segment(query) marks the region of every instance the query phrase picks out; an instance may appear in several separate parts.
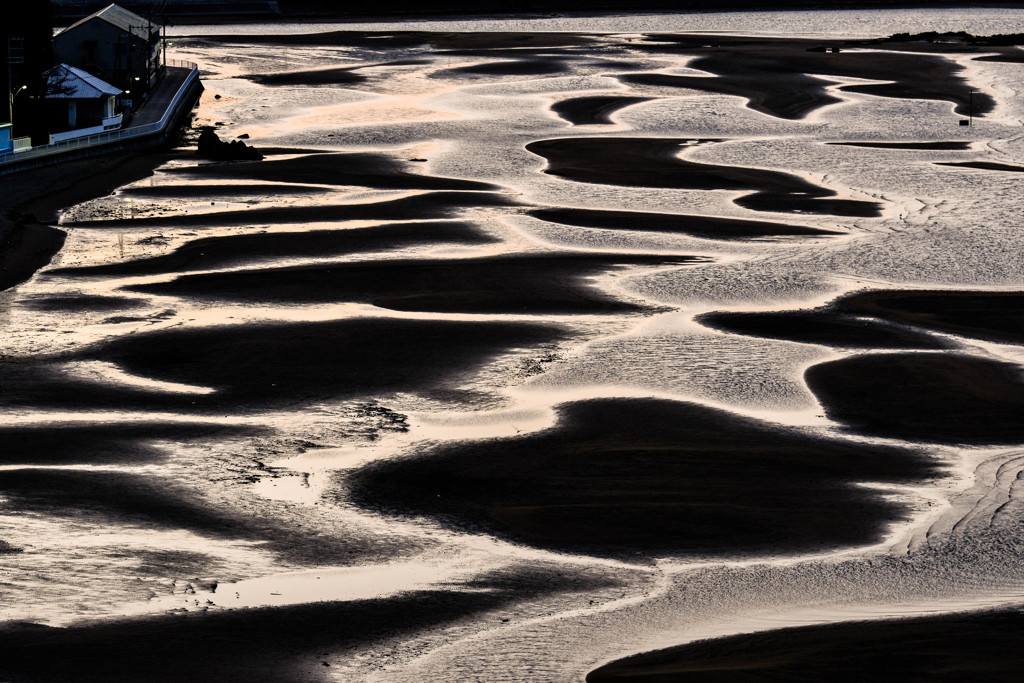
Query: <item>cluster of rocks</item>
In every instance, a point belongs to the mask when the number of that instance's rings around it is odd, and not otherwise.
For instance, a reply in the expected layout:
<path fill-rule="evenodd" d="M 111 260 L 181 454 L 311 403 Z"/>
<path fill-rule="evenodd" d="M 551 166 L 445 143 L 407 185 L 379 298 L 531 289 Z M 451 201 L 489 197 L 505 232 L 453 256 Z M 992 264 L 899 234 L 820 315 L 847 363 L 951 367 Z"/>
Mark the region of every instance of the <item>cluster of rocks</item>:
<path fill-rule="evenodd" d="M 259 151 L 240 140 L 234 140 L 230 142 L 225 142 L 220 139 L 212 127 L 205 127 L 199 137 L 198 142 L 198 154 L 208 159 L 221 161 L 242 160 L 262 160 L 263 156 Z"/>

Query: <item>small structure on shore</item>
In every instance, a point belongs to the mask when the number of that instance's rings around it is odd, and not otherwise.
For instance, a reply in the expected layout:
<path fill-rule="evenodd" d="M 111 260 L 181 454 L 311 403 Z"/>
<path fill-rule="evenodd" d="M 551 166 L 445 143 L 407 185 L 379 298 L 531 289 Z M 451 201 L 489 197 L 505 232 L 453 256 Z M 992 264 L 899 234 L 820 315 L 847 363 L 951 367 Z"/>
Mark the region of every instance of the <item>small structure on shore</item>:
<path fill-rule="evenodd" d="M 64 29 L 54 37 L 54 48 L 58 61 L 79 68 L 116 86 L 128 95 L 138 98 L 156 82 L 161 71 L 160 48 L 160 25 L 127 10 L 115 4 L 111 4 Z"/>
<path fill-rule="evenodd" d="M 64 64 L 60 64 L 47 72 L 48 79 L 61 85 L 45 97 L 52 142 L 69 139 L 121 128 L 122 114 L 116 114 L 116 97 L 122 93 L 120 89 L 80 69 Z"/>
<path fill-rule="evenodd" d="M 7 153 L 13 151 L 13 138 L 12 127 L 10 123 L 0 124 L 0 154 Z"/>
<path fill-rule="evenodd" d="M 230 142 L 225 142 L 220 139 L 212 127 L 205 127 L 199 137 L 197 152 L 200 156 L 213 160 L 224 161 L 247 160 L 262 160 L 263 156 L 258 150 L 237 139 Z"/>

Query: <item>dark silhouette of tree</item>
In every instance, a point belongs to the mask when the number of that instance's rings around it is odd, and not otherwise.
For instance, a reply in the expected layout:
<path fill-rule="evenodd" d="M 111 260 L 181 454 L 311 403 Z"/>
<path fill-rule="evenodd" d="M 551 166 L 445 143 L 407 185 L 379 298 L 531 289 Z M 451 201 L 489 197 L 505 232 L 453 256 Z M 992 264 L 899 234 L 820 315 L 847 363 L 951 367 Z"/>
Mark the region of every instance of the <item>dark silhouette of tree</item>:
<path fill-rule="evenodd" d="M 4 9 L 7 14 L 0 24 L 0 58 L 3 62 L 0 74 L 3 84 L 4 104 L 0 118 L 9 122 L 12 107 L 10 99 L 13 95 L 13 119 L 15 137 L 31 135 L 34 142 L 48 134 L 45 122 L 47 117 L 42 114 L 42 100 L 49 94 L 67 92 L 67 86 L 62 78 L 50 78 L 45 73 L 55 65 L 53 42 L 54 12 L 50 0 L 29 0 L 14 3 Z"/>

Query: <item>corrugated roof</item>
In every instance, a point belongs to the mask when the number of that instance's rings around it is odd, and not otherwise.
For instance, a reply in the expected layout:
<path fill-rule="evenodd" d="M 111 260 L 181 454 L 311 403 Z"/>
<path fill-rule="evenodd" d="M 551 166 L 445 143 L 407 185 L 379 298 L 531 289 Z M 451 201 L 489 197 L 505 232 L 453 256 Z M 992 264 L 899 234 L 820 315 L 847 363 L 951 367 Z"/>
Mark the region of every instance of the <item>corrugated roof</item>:
<path fill-rule="evenodd" d="M 147 39 L 148 20 L 130 11 L 115 4 L 112 4 L 82 19 L 61 31 L 59 35 L 72 30 L 94 19 L 100 19 L 126 32 L 130 32 L 141 39 Z M 153 28 L 158 31 L 158 26 L 154 23 Z"/>
<path fill-rule="evenodd" d="M 59 64 L 46 72 L 50 82 L 56 84 L 63 80 L 62 89 L 68 92 L 55 93 L 47 95 L 47 99 L 94 99 L 106 95 L 119 95 L 121 90 L 82 70 L 65 64 Z"/>

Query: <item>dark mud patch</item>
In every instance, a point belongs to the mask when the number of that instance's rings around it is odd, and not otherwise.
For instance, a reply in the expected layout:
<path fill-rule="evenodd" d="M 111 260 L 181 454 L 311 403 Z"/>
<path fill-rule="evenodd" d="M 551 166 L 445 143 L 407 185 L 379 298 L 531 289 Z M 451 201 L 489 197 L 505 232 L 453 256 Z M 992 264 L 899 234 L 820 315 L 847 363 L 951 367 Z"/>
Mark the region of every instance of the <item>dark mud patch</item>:
<path fill-rule="evenodd" d="M 134 569 L 139 575 L 157 578 L 170 577 L 200 577 L 208 574 L 212 566 L 217 566 L 218 559 L 202 552 L 182 550 L 149 550 L 132 548 L 131 553 L 131 558 L 139 563 Z M 216 581 L 205 585 L 216 587 Z"/>
<path fill-rule="evenodd" d="M 529 211 L 530 215 L 545 221 L 579 227 L 678 234 L 712 240 L 745 240 L 797 236 L 827 236 L 844 234 L 823 229 L 789 224 L 707 216 L 568 208 L 543 208 Z"/>
<path fill-rule="evenodd" d="M 610 116 L 617 111 L 633 105 L 655 99 L 647 97 L 610 96 L 590 96 L 566 99 L 555 103 L 551 106 L 552 111 L 564 119 L 575 125 L 609 125 L 613 124 Z"/>
<path fill-rule="evenodd" d="M 968 162 L 936 162 L 936 165 L 952 167 L 970 168 L 974 169 L 995 171 L 1016 173 L 1020 173 L 1024 172 L 1024 166 L 1000 163 L 996 162 L 974 161 Z"/>
<path fill-rule="evenodd" d="M 355 68 L 349 67 L 273 73 L 265 74 L 247 74 L 244 78 L 262 85 L 281 86 L 306 85 L 345 85 L 362 83 L 368 80 L 366 76 L 355 72 Z"/>
<path fill-rule="evenodd" d="M 389 50 L 394 48 L 430 45 L 443 50 L 467 50 L 580 46 L 595 43 L 595 38 L 584 34 L 553 32 L 444 32 L 422 31 L 373 32 L 361 31 L 331 31 L 317 33 L 295 34 L 282 34 L 266 33 L 243 35 L 217 35 L 189 40 L 198 44 L 223 44 L 242 43 L 248 45 L 315 45 L 354 46 Z"/>
<path fill-rule="evenodd" d="M 261 428 L 195 423 L 167 423 L 108 424 L 25 426 L 0 426 L 0 443 L 4 444 L 0 456 L 1 465 L 135 464 L 158 462 L 167 458 L 167 451 L 155 442 L 189 442 L 202 439 L 248 436 L 254 436 L 263 432 Z"/>
<path fill-rule="evenodd" d="M 0 209 L 15 209 L 44 223 L 57 220 L 59 209 L 107 195 L 122 186 L 151 176 L 155 169 L 168 161 L 185 157 L 186 151 L 161 152 L 151 151 L 146 154 L 127 153 L 107 155 L 75 161 L 64 161 L 55 165 L 21 171 L 3 176 L 3 190 L 0 194 Z"/>
<path fill-rule="evenodd" d="M 402 198 L 370 203 L 272 207 L 150 217 L 131 219 L 108 219 L 67 223 L 69 227 L 92 229 L 116 228 L 123 230 L 159 227 L 219 227 L 338 222 L 349 220 L 416 220 L 454 218 L 464 209 L 483 207 L 512 207 L 520 205 L 510 196 L 488 192 L 433 192 Z"/>
<path fill-rule="evenodd" d="M 592 590 L 616 584 L 594 571 L 557 572 L 552 570 L 518 569 L 478 577 L 472 584 L 444 590 L 410 592 L 395 597 L 345 602 L 314 602 L 301 605 L 252 609 L 202 611 L 58 628 L 27 624 L 10 624 L 0 628 L 0 641 L 6 653 L 0 664 L 0 677 L 14 681 L 79 681 L 83 683 L 178 683 L 185 680 L 224 681 L 265 681 L 269 683 L 326 682 L 335 680 L 338 655 L 352 656 L 358 648 L 491 612 L 529 599 L 561 593 Z M 217 592 L 216 599 L 230 605 L 230 598 Z"/>
<path fill-rule="evenodd" d="M 63 295 L 26 296 L 19 299 L 17 305 L 30 310 L 45 312 L 65 312 L 74 313 L 120 311 L 138 308 L 145 306 L 145 302 L 136 298 L 115 296 L 71 294 Z"/>
<path fill-rule="evenodd" d="M 975 57 L 972 61 L 992 62 L 1015 63 L 1024 63 L 1024 51 L 1017 49 L 1010 51 L 1008 50 L 999 54 L 981 56 Z"/>
<path fill-rule="evenodd" d="M 950 348 L 954 345 L 929 335 L 915 332 L 891 323 L 839 314 L 827 308 L 812 311 L 778 312 L 718 312 L 697 316 L 696 321 L 711 328 L 735 334 L 846 348 L 935 349 Z"/>
<path fill-rule="evenodd" d="M 862 355 L 813 366 L 804 373 L 809 388 L 818 396 L 829 418 L 844 424 L 856 432 L 922 442 L 981 445 L 1015 444 L 1024 442 L 1024 376 L 1019 365 L 985 360 L 958 354 L 916 353 Z"/>
<path fill-rule="evenodd" d="M 525 149 L 549 161 L 545 173 L 581 182 L 637 187 L 744 191 L 752 193 L 733 200 L 739 205 L 752 210 L 871 217 L 880 215 L 878 203 L 833 198 L 837 193 L 789 174 L 769 170 L 692 162 L 677 158 L 678 153 L 685 147 L 719 140 L 695 140 L 652 138 L 564 138 L 530 142 Z"/>
<path fill-rule="evenodd" d="M 61 230 L 29 221 L 19 222 L 8 222 L 0 217 L 0 290 L 8 289 L 31 278 L 36 271 L 48 264 L 53 257 L 63 247 L 67 234 Z"/>
<path fill-rule="evenodd" d="M 622 659 L 600 667 L 586 676 L 587 683 L 668 683 L 672 681 L 731 681 L 779 680 L 804 682 L 882 680 L 958 682 L 971 679 L 1007 683 L 1018 680 L 1024 661 L 1024 655 L 1018 645 L 1018 635 L 1024 626 L 1024 614 L 1015 609 L 972 614 L 967 613 L 891 620 L 880 620 L 783 629 L 705 640 Z"/>
<path fill-rule="evenodd" d="M 947 101 L 953 103 L 957 114 L 981 116 L 993 110 L 995 101 L 985 93 L 975 92 L 961 75 L 962 68 L 951 60 L 936 55 L 880 50 L 811 51 L 806 41 L 690 35 L 649 34 L 646 42 L 636 43 L 633 48 L 655 53 L 690 54 L 697 56 L 687 67 L 711 73 L 714 77 L 655 74 L 619 75 L 620 79 L 629 84 L 687 88 L 747 98 L 750 109 L 779 118 L 800 119 L 825 106 L 842 101 L 825 90 L 835 82 L 811 75 L 848 77 L 889 82 L 840 86 L 840 90 L 893 98 Z"/>
<path fill-rule="evenodd" d="M 452 260 L 394 260 L 252 270 L 181 276 L 170 282 L 133 286 L 127 290 L 145 293 L 216 300 L 292 303 L 362 302 L 393 310 L 446 313 L 513 313 L 538 314 L 618 313 L 650 310 L 650 306 L 618 300 L 587 283 L 587 278 L 627 266 L 687 265 L 705 261 L 697 257 L 649 256 L 581 253 L 503 256 Z"/>
<path fill-rule="evenodd" d="M 430 60 L 424 59 L 400 59 L 392 61 L 372 64 L 361 64 L 354 66 L 269 73 L 270 74 L 253 73 L 238 77 L 264 85 L 275 86 L 311 86 L 334 85 L 351 85 L 364 83 L 370 80 L 369 76 L 358 72 L 366 69 L 409 66 L 431 64 Z"/>
<path fill-rule="evenodd" d="M 207 507 L 193 499 L 170 480 L 150 475 L 140 475 L 109 471 L 64 470 L 24 468 L 6 471 L 0 485 L 0 492 L 14 503 L 19 512 L 69 517 L 100 522 L 108 521 L 141 525 L 155 529 L 186 529 L 207 536 L 227 538 L 252 537 L 252 529 L 246 529 L 243 520 Z"/>
<path fill-rule="evenodd" d="M 120 190 L 119 194 L 133 197 L 187 199 L 214 197 L 259 197 L 322 194 L 330 190 L 323 187 L 293 184 L 210 184 L 190 183 L 182 184 L 131 187 Z"/>
<path fill-rule="evenodd" d="M 885 142 L 863 141 L 848 141 L 846 142 L 830 142 L 825 144 L 831 145 L 886 149 L 913 150 L 967 150 L 971 148 L 971 141 L 942 141 L 920 142 Z"/>
<path fill-rule="evenodd" d="M 0 394 L 0 407 L 60 410 L 180 410 L 195 409 L 195 401 L 192 395 L 173 393 L 145 391 L 136 387 L 93 381 L 67 369 L 59 359 L 37 357 L 24 360 L 0 358 L 0 384 L 5 388 Z"/>
<path fill-rule="evenodd" d="M 835 305 L 838 311 L 854 315 L 868 315 L 936 331 L 1000 342 L 1024 344 L 1024 292 L 910 291 L 871 291 L 852 295 L 839 300 Z"/>
<path fill-rule="evenodd" d="M 327 322 L 255 325 L 249 324 L 193 329 L 175 329 L 134 335 L 86 349 L 78 357 L 115 363 L 129 372 L 144 377 L 217 389 L 214 394 L 182 396 L 176 400 L 195 410 L 229 407 L 301 405 L 314 400 L 337 400 L 399 392 L 428 392 L 451 388 L 470 373 L 498 355 L 520 347 L 555 342 L 567 334 L 555 325 L 358 318 Z"/>
<path fill-rule="evenodd" d="M 630 86 L 651 86 L 659 88 L 685 88 L 707 92 L 745 97 L 749 108 L 759 112 L 780 118 L 795 120 L 803 118 L 817 109 L 843 101 L 825 92 L 825 87 L 832 84 L 828 81 L 804 74 L 786 74 L 780 78 L 774 78 L 765 83 L 766 74 L 756 73 L 743 77 L 737 76 L 713 78 L 652 73 L 617 75 L 618 80 Z M 699 60 L 691 66 L 697 69 L 703 60 Z"/>
<path fill-rule="evenodd" d="M 225 163 L 206 163 L 195 166 L 167 168 L 165 172 L 203 179 L 225 179 L 367 187 L 377 189 L 464 190 L 489 191 L 499 190 L 499 186 L 473 181 L 430 176 L 409 172 L 407 164 L 387 155 L 372 153 L 322 153 L 291 158 Z"/>
<path fill-rule="evenodd" d="M 458 528 L 488 532 L 520 543 L 558 550 L 631 557 L 644 553 L 689 556 L 743 556 L 788 554 L 878 541 L 889 523 L 907 518 L 907 510 L 876 493 L 857 486 L 857 482 L 912 481 L 937 475 L 937 468 L 923 455 L 908 450 L 862 446 L 810 437 L 698 405 L 649 399 L 608 399 L 563 405 L 557 427 L 524 437 L 439 448 L 411 458 L 375 464 L 353 473 L 349 484 L 356 504 L 403 515 L 429 515 Z"/>
<path fill-rule="evenodd" d="M 509 60 L 492 62 L 488 62 L 445 70 L 437 73 L 435 77 L 468 76 L 519 76 L 550 75 L 569 72 L 569 67 L 564 58 L 550 57 L 536 57 L 529 59 Z"/>
<path fill-rule="evenodd" d="M 167 255 L 99 266 L 79 267 L 54 270 L 54 274 L 73 276 L 112 276 L 145 275 L 210 269 L 282 258 L 327 257 L 366 252 L 398 249 L 427 244 L 479 245 L 496 241 L 469 223 L 453 222 L 427 223 L 423 222 L 336 230 L 272 233 L 205 238 L 189 242 Z"/>
<path fill-rule="evenodd" d="M 38 357 L 30 360 L 0 359 L 0 406 L 6 408 L 29 407 L 35 410 L 91 410 L 166 411 L 199 415 L 249 412 L 282 407 L 301 407 L 312 402 L 373 397 L 395 392 L 415 392 L 456 402 L 480 397 L 457 388 L 459 381 L 497 356 L 524 347 L 556 343 L 569 333 L 554 325 L 412 321 L 364 318 L 332 322 L 265 325 L 245 324 L 139 333 L 87 348 L 69 357 Z M 66 361 L 97 360 L 115 363 L 127 372 L 144 378 L 189 385 L 210 391 L 167 391 L 103 381 L 68 370 Z"/>
<path fill-rule="evenodd" d="M 253 543 L 289 562 L 309 566 L 346 566 L 356 562 L 383 561 L 409 551 L 411 543 L 408 539 L 362 537 L 339 524 L 321 523 L 303 529 L 290 523 L 288 509 L 270 501 L 258 501 L 259 514 L 254 514 L 251 500 L 242 499 L 242 507 L 235 509 L 205 500 L 205 493 L 215 491 L 216 486 L 205 482 L 203 492 L 181 485 L 176 478 L 109 470 L 97 471 L 38 468 L 7 470 L 0 482 L 0 492 L 20 514 L 44 516 L 53 519 L 62 518 L 114 528 L 132 527 L 158 531 L 183 530 L 211 539 L 238 540 Z M 80 680 L 76 675 L 68 680 Z"/>

